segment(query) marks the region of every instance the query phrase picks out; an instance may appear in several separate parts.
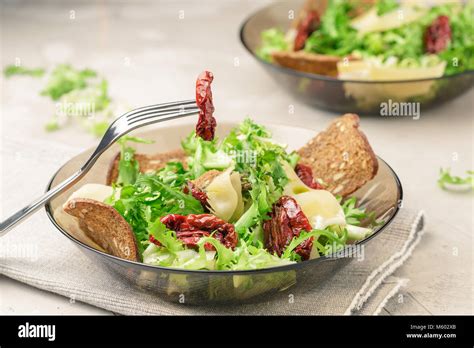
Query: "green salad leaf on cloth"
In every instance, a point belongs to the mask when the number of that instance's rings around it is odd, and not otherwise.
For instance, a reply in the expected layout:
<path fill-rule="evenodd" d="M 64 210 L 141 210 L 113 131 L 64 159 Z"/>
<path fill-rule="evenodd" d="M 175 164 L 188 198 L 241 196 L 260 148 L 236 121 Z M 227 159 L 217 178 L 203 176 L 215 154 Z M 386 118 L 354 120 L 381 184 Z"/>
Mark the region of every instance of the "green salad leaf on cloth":
<path fill-rule="evenodd" d="M 439 174 L 438 183 L 439 187 L 445 190 L 455 191 L 460 190 L 464 190 L 468 191 L 474 190 L 474 171 L 470 170 L 466 172 L 467 176 L 465 177 L 456 176 L 451 174 L 451 170 L 448 168 L 441 168 Z"/>

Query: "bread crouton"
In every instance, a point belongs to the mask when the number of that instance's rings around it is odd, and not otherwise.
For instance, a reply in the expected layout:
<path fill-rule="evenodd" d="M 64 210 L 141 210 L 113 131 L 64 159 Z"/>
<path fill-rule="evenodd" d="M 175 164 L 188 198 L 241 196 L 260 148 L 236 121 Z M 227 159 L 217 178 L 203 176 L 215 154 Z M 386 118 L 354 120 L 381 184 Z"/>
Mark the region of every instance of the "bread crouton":
<path fill-rule="evenodd" d="M 78 218 L 80 227 L 86 235 L 107 252 L 113 255 L 127 260 L 136 261 L 140 260 L 136 239 L 131 227 L 128 223 L 113 207 L 101 202 L 92 199 L 82 198 L 74 198 L 67 201 L 63 208 L 66 213 Z"/>
<path fill-rule="evenodd" d="M 326 189 L 336 195 L 346 196 L 352 193 L 361 187 L 375 176 L 378 170 L 378 160 L 365 135 L 359 129 L 359 117 L 355 114 L 346 114 L 334 120 L 326 130 L 320 133 L 297 151 L 301 157 L 301 163 L 305 164 L 311 167 L 314 177 L 323 181 Z"/>
<path fill-rule="evenodd" d="M 272 53 L 272 58 L 274 62 L 281 66 L 303 72 L 329 76 L 333 77 L 337 77 L 338 75 L 337 63 L 343 59 L 343 58 L 336 56 L 317 54 L 300 50 L 302 51 L 276 51 Z M 354 60 L 356 58 L 350 57 L 346 57 L 350 60 Z"/>

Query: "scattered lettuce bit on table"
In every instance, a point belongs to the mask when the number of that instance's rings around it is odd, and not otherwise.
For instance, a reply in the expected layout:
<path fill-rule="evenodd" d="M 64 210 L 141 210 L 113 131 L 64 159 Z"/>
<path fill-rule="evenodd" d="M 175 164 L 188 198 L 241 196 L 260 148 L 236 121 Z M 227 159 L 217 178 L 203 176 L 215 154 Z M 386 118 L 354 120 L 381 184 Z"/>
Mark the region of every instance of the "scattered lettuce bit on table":
<path fill-rule="evenodd" d="M 108 84 L 106 80 L 99 77 L 96 71 L 89 69 L 77 69 L 68 64 L 60 64 L 54 68 L 47 78 L 47 82 L 40 94 L 44 96 L 50 97 L 55 104 L 56 109 L 52 117 L 45 125 L 45 130 L 49 132 L 55 131 L 60 129 L 69 122 L 72 117 L 77 118 L 82 126 L 89 132 L 98 137 L 104 134 L 113 117 L 113 111 L 110 107 L 111 103 L 111 99 L 108 93 Z M 5 77 L 10 77 L 14 75 L 26 75 L 35 77 L 39 77 L 45 75 L 45 70 L 41 68 L 30 69 L 19 66 L 9 65 L 4 70 Z"/>
<path fill-rule="evenodd" d="M 41 95 L 48 96 L 55 101 L 65 94 L 66 94 L 74 90 L 84 89 L 88 84 L 87 79 L 98 77 L 95 71 L 89 69 L 77 70 L 68 64 L 60 64 L 52 72 L 49 77 L 46 87 L 41 91 Z"/>
<path fill-rule="evenodd" d="M 444 169 L 440 168 L 438 183 L 439 187 L 445 190 L 454 190 L 458 189 L 470 190 L 474 190 L 474 171 L 470 170 L 466 172 L 467 177 L 463 178 L 458 176 L 451 175 L 449 168 Z"/>
<path fill-rule="evenodd" d="M 4 68 L 4 76 L 7 78 L 17 75 L 24 75 L 34 77 L 41 77 L 45 74 L 45 70 L 42 68 L 28 68 L 21 66 L 13 65 L 9 65 Z"/>

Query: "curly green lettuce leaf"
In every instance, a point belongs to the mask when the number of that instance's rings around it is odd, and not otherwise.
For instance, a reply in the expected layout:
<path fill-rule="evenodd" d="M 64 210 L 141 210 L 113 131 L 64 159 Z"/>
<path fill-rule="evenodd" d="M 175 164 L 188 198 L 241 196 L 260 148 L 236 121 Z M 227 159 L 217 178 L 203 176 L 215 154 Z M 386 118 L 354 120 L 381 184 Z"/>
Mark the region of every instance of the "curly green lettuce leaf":
<path fill-rule="evenodd" d="M 150 225 L 163 216 L 170 214 L 180 214 L 184 215 L 195 214 L 203 214 L 203 209 L 201 203 L 192 196 L 182 192 L 182 188 L 174 187 L 164 183 L 156 174 L 143 174 L 139 173 L 137 178 L 134 184 L 125 185 L 121 187 L 119 198 L 111 198 L 110 204 L 119 212 L 130 225 L 137 239 L 139 246 L 141 242 L 148 240 L 149 234 L 148 230 Z"/>
<path fill-rule="evenodd" d="M 267 217 L 268 212 L 270 212 L 273 204 L 281 195 L 288 179 L 282 165 L 283 162 L 291 162 L 294 166 L 298 160 L 298 156 L 295 152 L 287 153 L 285 145 L 274 141 L 270 132 L 264 127 L 255 123 L 251 119 L 246 119 L 223 140 L 222 147 L 228 153 L 233 153 L 235 169 L 250 186 L 250 190 L 244 193 L 244 202 L 247 209 L 235 225 L 240 237 L 247 241 L 253 240 L 254 232 L 258 231 L 258 227 Z"/>
<path fill-rule="evenodd" d="M 160 247 L 150 243 L 143 253 L 143 262 L 149 264 L 168 267 L 195 270 L 215 270 L 215 251 L 210 251 L 196 252 L 195 250 L 187 249 L 180 250 L 173 253 L 169 252 L 166 248 Z M 181 287 L 186 286 L 186 282 L 182 282 Z"/>
<path fill-rule="evenodd" d="M 159 170 L 156 174 L 161 181 L 165 184 L 173 188 L 182 189 L 191 178 L 190 172 L 186 170 L 181 162 L 168 162 L 163 168 Z"/>
<path fill-rule="evenodd" d="M 241 242 L 241 245 L 235 249 L 234 253 L 235 255 L 235 259 L 234 263 L 230 266 L 232 270 L 243 270 L 258 269 L 281 266 L 291 264 L 295 262 L 287 258 L 281 258 L 277 256 L 270 253 L 266 250 L 261 247 L 258 247 Z"/>
<path fill-rule="evenodd" d="M 463 178 L 464 177 L 456 176 L 452 175 L 449 168 L 444 169 L 440 168 L 438 183 L 439 187 L 445 190 L 474 190 L 474 171 L 466 171 L 467 176 Z"/>
<path fill-rule="evenodd" d="M 118 177 L 116 183 L 118 186 L 134 184 L 139 173 L 139 166 L 138 161 L 134 158 L 135 153 L 135 149 L 127 144 L 129 142 L 141 143 L 150 144 L 154 142 L 149 140 L 148 140 L 137 137 L 127 136 L 127 135 L 122 137 L 117 141 L 121 148 L 120 153 L 120 158 L 118 168 Z"/>
<path fill-rule="evenodd" d="M 346 244 L 348 233 L 346 229 L 335 229 L 327 228 L 323 230 L 302 231 L 298 236 L 294 237 L 286 248 L 281 258 L 286 258 L 297 261 L 301 260 L 300 256 L 294 252 L 294 251 L 298 245 L 310 238 L 314 238 L 313 243 L 313 248 L 316 247 L 318 251 L 319 255 L 328 255 L 334 253 L 343 249 Z"/>
<path fill-rule="evenodd" d="M 330 2 L 326 10 L 321 18 L 321 26 L 311 34 L 306 41 L 304 50 L 310 52 L 329 55 L 342 56 L 348 55 L 358 47 L 359 41 L 357 38 L 357 31 L 351 27 L 349 14 L 354 8 L 354 4 L 350 2 L 342 0 L 335 0 Z"/>
<path fill-rule="evenodd" d="M 452 38 L 447 48 L 438 54 L 440 58 L 446 62 L 445 74 L 450 75 L 468 70 L 474 70 L 474 20 L 474 3 L 468 2 L 465 6 L 461 8 L 457 5 L 447 5 L 433 8 L 431 16 L 442 14 L 447 15 L 450 19 Z"/>
<path fill-rule="evenodd" d="M 347 224 L 359 226 L 362 220 L 367 219 L 368 215 L 365 211 L 365 209 L 363 209 L 356 207 L 357 201 L 355 197 L 351 197 L 343 202 L 341 206 L 344 212 L 346 219 Z"/>
<path fill-rule="evenodd" d="M 381 16 L 390 12 L 399 7 L 399 3 L 395 0 L 378 0 L 376 3 L 377 16 Z"/>
<path fill-rule="evenodd" d="M 189 156 L 187 162 L 194 177 L 197 178 L 209 170 L 224 170 L 228 168 L 233 164 L 233 160 L 231 156 L 223 150 L 219 144 L 217 144 L 217 138 L 211 141 L 207 141 L 195 135 L 193 131 L 182 143 L 183 148 Z"/>
<path fill-rule="evenodd" d="M 204 255 L 204 244 L 208 243 L 214 246 L 216 250 L 217 255 L 216 264 L 216 269 L 222 270 L 230 268 L 235 256 L 233 251 L 225 246 L 219 241 L 211 236 L 207 237 L 204 237 L 200 239 L 198 243 L 200 255 Z"/>
<path fill-rule="evenodd" d="M 367 212 L 367 209 L 363 208 L 357 207 L 357 200 L 354 196 L 345 200 L 341 205 L 345 215 L 347 225 L 360 226 L 362 222 L 366 222 L 370 229 L 371 228 L 378 226 L 384 223 L 384 221 L 377 221 L 375 217 L 375 212 Z M 342 197 L 337 197 L 340 202 Z"/>
<path fill-rule="evenodd" d="M 351 26 L 349 13 L 353 10 L 354 4 L 341 0 L 330 2 L 328 8 L 322 17 L 320 27 L 312 33 L 306 42 L 304 49 L 309 52 L 338 56 L 342 57 L 350 54 L 366 59 L 375 57 L 384 62 L 395 62 L 398 67 L 421 67 L 438 65 L 441 60 L 446 62 L 445 76 L 468 70 L 474 70 L 474 25 L 472 19 L 474 15 L 474 6 L 471 2 L 463 6 L 459 4 L 447 4 L 431 7 L 421 19 L 406 24 L 396 28 L 379 32 L 371 32 L 361 36 Z M 425 52 L 424 41 L 424 34 L 428 26 L 440 15 L 445 15 L 449 17 L 452 37 L 447 47 L 442 51 L 432 57 Z M 378 15 L 382 15 L 396 9 L 399 5 L 393 0 L 386 0 L 377 2 Z"/>
<path fill-rule="evenodd" d="M 96 77 L 97 73 L 90 69 L 77 70 L 68 64 L 60 64 L 52 72 L 46 86 L 41 93 L 41 95 L 49 96 L 53 101 L 59 100 L 60 97 L 74 90 L 83 89 L 88 85 L 88 79 Z"/>
<path fill-rule="evenodd" d="M 266 61 L 270 62 L 272 59 L 272 53 L 278 51 L 285 51 L 289 49 L 289 44 L 285 38 L 285 34 L 282 30 L 275 28 L 270 29 L 266 30 L 261 33 L 261 39 L 262 43 L 256 53 L 258 57 Z"/>
<path fill-rule="evenodd" d="M 157 218 L 156 221 L 150 225 L 148 230 L 149 234 L 153 236 L 157 241 L 159 241 L 163 248 L 165 248 L 168 252 L 173 253 L 178 252 L 176 251 L 184 250 L 184 246 L 180 240 L 176 238 L 176 235 L 174 231 L 167 229 L 165 225 Z"/>
<path fill-rule="evenodd" d="M 99 83 L 90 85 L 86 87 L 72 90 L 69 92 L 61 96 L 60 102 L 65 105 L 70 105 L 70 107 L 65 110 L 66 115 L 82 115 L 87 116 L 90 111 L 98 112 L 104 110 L 109 104 L 111 100 L 108 95 L 108 84 L 106 80 L 101 80 Z"/>

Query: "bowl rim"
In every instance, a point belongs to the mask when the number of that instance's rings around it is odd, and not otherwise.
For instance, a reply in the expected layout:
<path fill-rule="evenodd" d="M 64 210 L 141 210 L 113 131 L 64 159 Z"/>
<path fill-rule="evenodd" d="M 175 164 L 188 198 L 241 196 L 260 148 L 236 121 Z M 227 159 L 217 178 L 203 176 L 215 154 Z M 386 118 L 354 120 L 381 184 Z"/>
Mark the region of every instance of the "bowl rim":
<path fill-rule="evenodd" d="M 340 79 L 334 77 L 306 72 L 304 72 L 289 68 L 280 66 L 266 61 L 257 56 L 247 44 L 244 38 L 244 30 L 249 21 L 259 13 L 278 5 L 282 2 L 275 2 L 256 10 L 246 17 L 240 26 L 239 33 L 240 42 L 253 58 L 265 66 L 278 72 L 294 75 L 298 77 L 303 77 L 315 80 L 336 83 L 347 83 L 372 84 L 388 84 L 407 83 L 426 82 L 454 78 L 464 75 L 474 75 L 474 70 L 466 70 L 450 75 L 444 75 L 439 77 L 435 77 L 418 79 L 392 80 L 386 80 L 368 81 L 362 80 Z"/>
<path fill-rule="evenodd" d="M 57 222 L 54 217 L 50 202 L 44 205 L 46 213 L 49 219 L 56 228 L 65 236 L 77 245 L 105 259 L 116 263 L 120 263 L 125 266 L 142 268 L 145 270 L 154 271 L 159 270 L 169 272 L 188 274 L 230 275 L 248 275 L 288 271 L 315 264 L 320 262 L 333 261 L 346 257 L 334 257 L 332 254 L 309 260 L 278 266 L 252 270 L 192 270 L 152 265 L 140 262 L 128 260 L 117 257 L 96 249 L 82 242 L 65 231 Z M 396 204 L 394 212 L 388 220 L 378 229 L 368 237 L 351 245 L 363 245 L 383 231 L 393 220 L 397 216 L 400 209 L 400 204 Z M 389 170 L 395 182 L 396 188 L 399 195 L 399 202 L 403 202 L 403 190 L 401 182 L 398 176 L 391 166 L 377 155 L 377 159 L 385 164 Z M 70 160 L 60 167 L 53 175 L 47 184 L 46 191 L 50 190 L 54 180 L 59 173 Z"/>

